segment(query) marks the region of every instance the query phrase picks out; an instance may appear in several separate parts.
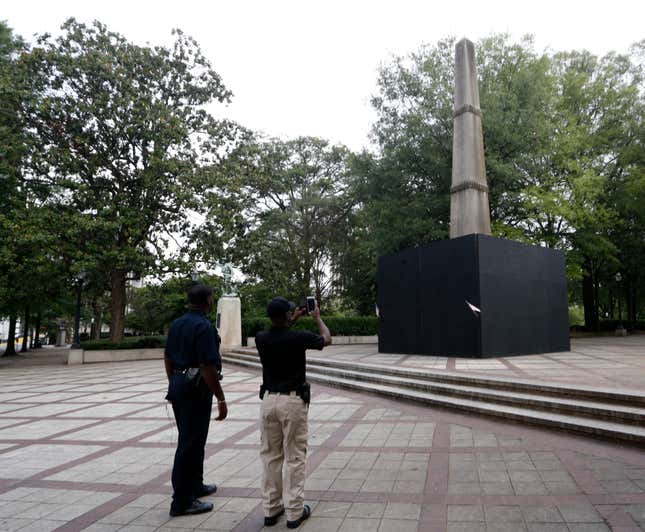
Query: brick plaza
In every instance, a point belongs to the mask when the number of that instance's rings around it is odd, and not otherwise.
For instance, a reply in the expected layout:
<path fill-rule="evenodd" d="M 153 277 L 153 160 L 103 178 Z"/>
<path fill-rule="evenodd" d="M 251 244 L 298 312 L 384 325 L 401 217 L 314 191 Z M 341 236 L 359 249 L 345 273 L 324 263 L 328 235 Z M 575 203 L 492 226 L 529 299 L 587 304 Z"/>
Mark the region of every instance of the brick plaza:
<path fill-rule="evenodd" d="M 477 416 L 405 403 L 313 384 L 306 493 L 314 515 L 300 528 L 305 531 L 509 531 L 580 532 L 645 530 L 645 453 L 641 448 Z M 259 435 L 257 427 L 259 372 L 230 365 L 225 368 L 224 387 L 229 405 L 229 419 L 211 424 L 206 456 L 205 481 L 219 484 L 219 493 L 209 498 L 215 505 L 214 513 L 169 519 L 170 473 L 177 435 L 171 411 L 163 399 L 166 382 L 161 360 L 115 364 L 24 366 L 13 364 L 0 366 L 0 529 L 45 532 L 52 530 L 70 531 L 236 530 L 261 530 Z M 571 353 L 481 361 L 399 356 L 395 363 L 408 366 L 499 374 L 620 387 L 645 388 L 645 338 L 576 341 Z M 330 356 L 392 363 L 396 357 L 375 354 L 373 347 L 337 347 L 325 352 Z M 271 530 L 286 529 L 283 520 Z"/>

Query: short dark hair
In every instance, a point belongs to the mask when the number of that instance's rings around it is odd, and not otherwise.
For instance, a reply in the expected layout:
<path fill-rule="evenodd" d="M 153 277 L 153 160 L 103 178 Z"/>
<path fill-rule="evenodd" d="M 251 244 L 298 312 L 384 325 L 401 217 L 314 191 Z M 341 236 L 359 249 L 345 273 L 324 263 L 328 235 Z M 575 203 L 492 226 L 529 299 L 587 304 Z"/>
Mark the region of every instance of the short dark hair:
<path fill-rule="evenodd" d="M 197 284 L 192 286 L 188 292 L 188 300 L 191 305 L 202 306 L 207 304 L 208 297 L 212 296 L 213 292 L 212 288 L 206 285 L 201 284 Z"/>
<path fill-rule="evenodd" d="M 267 315 L 272 319 L 286 319 L 287 312 L 292 311 L 296 308 L 296 304 L 292 302 L 283 297 L 274 297 L 268 304 L 267 309 Z"/>

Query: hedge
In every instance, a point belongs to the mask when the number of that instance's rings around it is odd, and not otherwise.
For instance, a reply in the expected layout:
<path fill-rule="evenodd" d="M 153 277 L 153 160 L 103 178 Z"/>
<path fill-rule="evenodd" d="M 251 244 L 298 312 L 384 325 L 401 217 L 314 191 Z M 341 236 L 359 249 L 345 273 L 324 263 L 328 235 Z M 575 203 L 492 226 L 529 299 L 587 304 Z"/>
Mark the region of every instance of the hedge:
<path fill-rule="evenodd" d="M 378 317 L 343 317 L 331 316 L 322 318 L 329 328 L 332 336 L 372 336 L 378 334 Z M 254 337 L 257 333 L 270 327 L 270 320 L 267 318 L 242 319 L 242 335 L 244 339 L 248 337 Z M 306 330 L 318 333 L 318 328 L 313 318 L 307 317 L 303 317 L 292 328 L 296 330 Z"/>
<path fill-rule="evenodd" d="M 323 318 L 333 336 L 370 336 L 378 334 L 378 317 L 342 317 L 332 316 Z M 81 341 L 81 347 L 85 350 L 89 351 L 98 350 L 117 350 L 128 349 L 161 348 L 165 347 L 166 336 L 138 336 L 138 337 L 125 337 L 122 342 L 114 343 L 107 339 Z M 270 320 L 266 318 L 251 318 L 242 320 L 242 338 L 254 337 L 257 333 L 270 327 Z M 317 333 L 318 328 L 312 317 L 302 317 L 293 328 L 297 330 L 307 330 Z"/>
<path fill-rule="evenodd" d="M 104 350 L 142 349 L 145 348 L 161 348 L 165 347 L 166 340 L 166 336 L 140 336 L 138 337 L 130 337 L 124 338 L 122 342 L 112 342 L 108 339 L 93 340 L 81 342 L 81 348 L 87 351 Z"/>
<path fill-rule="evenodd" d="M 571 331 L 594 332 L 613 332 L 621 324 L 629 331 L 641 331 L 645 330 L 645 321 L 637 321 L 633 323 L 627 320 L 617 320 L 605 320 L 599 321 L 597 331 L 595 331 L 582 325 L 575 325 L 571 327 Z"/>

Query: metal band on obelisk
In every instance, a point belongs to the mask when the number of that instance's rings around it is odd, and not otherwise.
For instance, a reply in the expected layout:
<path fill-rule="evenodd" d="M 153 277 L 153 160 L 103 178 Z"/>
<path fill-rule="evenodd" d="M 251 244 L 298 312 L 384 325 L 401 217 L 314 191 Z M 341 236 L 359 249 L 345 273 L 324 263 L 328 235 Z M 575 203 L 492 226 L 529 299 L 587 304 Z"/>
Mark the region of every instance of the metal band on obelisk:
<path fill-rule="evenodd" d="M 465 38 L 456 44 L 455 61 L 455 86 L 453 120 L 454 125 L 450 222 L 450 239 L 475 233 L 491 235 L 488 189 L 486 177 L 481 116 L 476 70 L 474 44 Z"/>

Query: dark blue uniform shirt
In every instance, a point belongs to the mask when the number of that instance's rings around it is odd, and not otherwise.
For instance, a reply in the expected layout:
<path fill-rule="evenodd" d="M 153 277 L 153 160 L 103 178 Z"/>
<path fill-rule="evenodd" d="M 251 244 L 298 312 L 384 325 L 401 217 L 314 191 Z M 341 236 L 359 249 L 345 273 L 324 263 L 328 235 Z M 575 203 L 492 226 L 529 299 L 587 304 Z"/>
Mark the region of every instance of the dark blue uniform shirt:
<path fill-rule="evenodd" d="M 173 368 L 180 369 L 192 367 L 215 365 L 219 371 L 222 365 L 219 350 L 219 337 L 214 327 L 202 311 L 189 311 L 172 323 L 168 334 L 165 351 L 165 356 L 172 361 Z"/>

